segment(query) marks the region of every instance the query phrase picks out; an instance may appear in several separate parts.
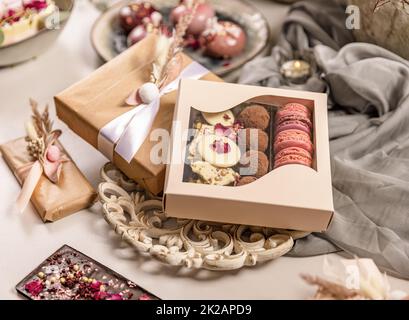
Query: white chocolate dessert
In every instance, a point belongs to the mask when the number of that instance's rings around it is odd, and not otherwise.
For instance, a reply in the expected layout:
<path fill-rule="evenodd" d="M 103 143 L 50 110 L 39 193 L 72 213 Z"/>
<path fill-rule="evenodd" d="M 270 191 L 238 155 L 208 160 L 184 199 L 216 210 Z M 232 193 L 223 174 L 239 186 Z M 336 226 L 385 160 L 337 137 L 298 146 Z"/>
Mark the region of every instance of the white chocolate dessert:
<path fill-rule="evenodd" d="M 224 126 L 232 126 L 234 123 L 235 118 L 231 110 L 226 110 L 228 111 L 217 113 L 208 113 L 202 112 L 202 114 L 204 118 L 209 124 L 214 125 L 220 124 Z"/>
<path fill-rule="evenodd" d="M 203 183 L 207 184 L 225 186 L 229 185 L 235 182 L 239 178 L 239 174 L 234 171 L 233 169 L 229 168 L 218 168 L 214 166 L 207 162 L 202 161 L 198 161 L 191 164 L 192 171 L 198 175 Z"/>
<path fill-rule="evenodd" d="M 187 158 L 190 164 L 191 171 L 195 174 L 196 178 L 192 180 L 196 183 L 224 186 L 234 185 L 240 177 L 236 167 L 242 156 L 241 151 L 237 143 L 238 133 L 238 128 L 235 127 L 235 118 L 233 113 L 229 110 L 224 112 L 216 113 L 201 113 L 204 121 L 196 122 L 194 126 L 196 131 L 193 139 L 188 147 L 188 154 Z"/>
<path fill-rule="evenodd" d="M 46 19 L 52 14 L 58 10 L 58 8 L 52 0 L 1 0 L 0 5 L 0 28 L 2 35 L 0 39 L 0 47 L 21 41 L 34 35 L 45 27 Z"/>
<path fill-rule="evenodd" d="M 240 160 L 241 156 L 241 152 L 237 144 L 232 140 L 227 137 L 215 135 L 205 135 L 198 141 L 198 151 L 202 158 L 203 159 L 212 165 L 221 168 L 229 168 L 235 166 Z"/>

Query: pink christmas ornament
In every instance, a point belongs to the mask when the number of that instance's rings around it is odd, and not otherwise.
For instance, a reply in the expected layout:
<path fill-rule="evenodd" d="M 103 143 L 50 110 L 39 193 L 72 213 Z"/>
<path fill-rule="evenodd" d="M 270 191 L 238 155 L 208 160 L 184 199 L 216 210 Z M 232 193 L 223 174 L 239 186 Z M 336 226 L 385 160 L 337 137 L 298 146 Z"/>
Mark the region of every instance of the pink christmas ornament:
<path fill-rule="evenodd" d="M 200 40 L 201 47 L 204 48 L 204 54 L 216 58 L 230 58 L 239 55 L 244 49 L 246 45 L 246 34 L 240 26 L 230 21 L 213 21 L 201 35 Z"/>

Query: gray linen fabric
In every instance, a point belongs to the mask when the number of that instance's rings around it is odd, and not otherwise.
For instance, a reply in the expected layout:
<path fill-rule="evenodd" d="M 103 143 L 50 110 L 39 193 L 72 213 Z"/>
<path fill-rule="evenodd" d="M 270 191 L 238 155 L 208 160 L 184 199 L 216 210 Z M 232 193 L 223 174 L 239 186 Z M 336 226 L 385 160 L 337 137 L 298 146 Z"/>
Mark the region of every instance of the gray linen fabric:
<path fill-rule="evenodd" d="M 316 62 L 317 70 L 311 79 L 304 85 L 294 88 L 329 93 L 329 121 L 332 175 L 335 211 L 335 217 L 325 234 L 314 234 L 297 242 L 290 256 L 304 256 L 322 254 L 342 250 L 358 256 L 371 258 L 383 269 L 402 277 L 409 278 L 409 62 L 383 48 L 370 44 L 353 42 L 353 37 L 345 27 L 345 12 L 343 7 L 331 1 L 318 0 L 299 3 L 293 6 L 284 27 L 281 39 L 270 56 L 253 61 L 243 68 L 240 82 L 275 87 L 288 87 L 279 72 L 279 67 L 283 61 L 293 58 L 295 52 L 301 57 L 308 57 Z"/>

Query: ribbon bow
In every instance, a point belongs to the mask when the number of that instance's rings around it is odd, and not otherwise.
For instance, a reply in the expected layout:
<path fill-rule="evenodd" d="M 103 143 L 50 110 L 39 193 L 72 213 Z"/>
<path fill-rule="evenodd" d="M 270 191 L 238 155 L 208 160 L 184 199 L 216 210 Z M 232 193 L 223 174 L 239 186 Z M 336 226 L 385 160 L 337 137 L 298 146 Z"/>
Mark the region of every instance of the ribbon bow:
<path fill-rule="evenodd" d="M 148 104 L 144 103 L 137 106 L 133 109 L 116 118 L 103 127 L 99 132 L 98 141 L 98 148 L 106 157 L 112 161 L 113 157 L 114 151 L 118 154 L 125 160 L 130 163 L 132 159 L 148 136 L 155 118 L 160 108 L 160 98 L 165 95 L 177 89 L 181 79 L 185 78 L 194 79 L 199 79 L 209 72 L 207 69 L 196 62 L 192 62 L 181 72 L 177 78 L 160 90 L 156 97 Z"/>
<path fill-rule="evenodd" d="M 16 201 L 17 208 L 21 212 L 23 212 L 27 206 L 36 187 L 39 182 L 42 175 L 44 174 L 52 183 L 58 183 L 63 163 L 69 161 L 69 159 L 55 143 L 61 134 L 61 131 L 57 130 L 52 132 L 46 140 L 46 149 L 43 155 L 33 162 L 28 163 L 22 167 L 18 169 L 16 174 L 20 180 L 24 181 L 22 189 Z"/>

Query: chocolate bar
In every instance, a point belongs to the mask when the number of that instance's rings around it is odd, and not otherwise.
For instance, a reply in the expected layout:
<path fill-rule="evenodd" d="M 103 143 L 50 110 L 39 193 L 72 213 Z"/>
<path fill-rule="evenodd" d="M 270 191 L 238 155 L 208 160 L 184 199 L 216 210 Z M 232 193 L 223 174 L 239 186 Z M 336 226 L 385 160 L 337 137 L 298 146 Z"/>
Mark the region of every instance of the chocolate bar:
<path fill-rule="evenodd" d="M 64 245 L 42 263 L 16 286 L 16 290 L 21 294 L 26 297 L 33 300 L 159 300 L 159 298 L 148 292 L 131 281 L 91 258 L 67 245 Z"/>

